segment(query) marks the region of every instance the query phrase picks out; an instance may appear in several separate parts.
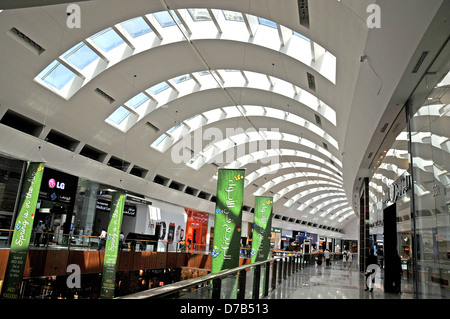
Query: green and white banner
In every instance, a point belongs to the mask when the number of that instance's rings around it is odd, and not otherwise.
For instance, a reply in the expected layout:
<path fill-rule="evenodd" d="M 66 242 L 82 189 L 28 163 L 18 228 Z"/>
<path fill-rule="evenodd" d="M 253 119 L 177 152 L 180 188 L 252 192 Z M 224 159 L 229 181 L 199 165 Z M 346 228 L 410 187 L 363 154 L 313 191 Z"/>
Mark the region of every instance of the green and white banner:
<path fill-rule="evenodd" d="M 107 231 L 107 235 L 102 276 L 102 281 L 100 297 L 102 299 L 109 299 L 114 298 L 116 274 L 116 269 L 118 257 L 119 241 L 120 232 L 122 224 L 126 194 L 123 192 L 116 192 L 112 195 L 111 206 L 111 213 L 109 225 Z"/>
<path fill-rule="evenodd" d="M 8 299 L 18 299 L 21 283 L 23 276 L 33 225 L 38 197 L 42 179 L 45 163 L 36 162 L 28 163 L 21 193 L 19 211 L 16 221 L 6 270 L 2 290 L 1 298 Z"/>
<path fill-rule="evenodd" d="M 242 212 L 243 202 L 244 181 L 245 169 L 219 169 L 218 174 L 217 191 L 215 217 L 213 245 L 212 257 L 211 273 L 217 273 L 223 270 L 234 268 L 239 266 L 240 241 L 241 235 Z"/>
<path fill-rule="evenodd" d="M 257 196 L 255 198 L 254 220 L 253 229 L 252 241 L 251 260 L 252 263 L 269 259 L 270 255 L 270 248 L 271 226 L 272 217 L 273 197 Z"/>

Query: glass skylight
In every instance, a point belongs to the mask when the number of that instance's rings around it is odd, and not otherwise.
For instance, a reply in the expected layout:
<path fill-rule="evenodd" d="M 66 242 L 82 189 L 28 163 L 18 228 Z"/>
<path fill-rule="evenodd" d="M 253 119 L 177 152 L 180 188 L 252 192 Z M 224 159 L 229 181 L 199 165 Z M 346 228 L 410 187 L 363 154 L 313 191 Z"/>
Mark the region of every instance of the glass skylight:
<path fill-rule="evenodd" d="M 211 21 L 211 17 L 207 9 L 188 9 L 188 11 L 192 19 L 197 22 L 200 21 Z"/>
<path fill-rule="evenodd" d="M 108 120 L 118 125 L 119 124 L 131 113 L 127 109 L 122 106 L 119 107 L 119 108 L 108 117 Z"/>
<path fill-rule="evenodd" d="M 149 100 L 149 97 L 145 94 L 141 92 L 126 102 L 125 104 L 130 107 L 134 109 L 135 109 L 141 105 L 143 103 L 148 100 Z"/>
<path fill-rule="evenodd" d="M 157 12 L 153 13 L 153 15 L 156 19 L 158 22 L 163 28 L 171 26 L 176 25 L 175 21 L 173 19 L 171 14 L 167 11 L 160 11 L 162 12 Z M 176 15 L 174 11 L 173 10 L 169 11 L 176 17 Z M 180 25 L 181 23 L 181 22 L 177 17 L 177 21 Z"/>
<path fill-rule="evenodd" d="M 96 34 L 89 38 L 99 47 L 99 48 L 106 52 L 108 52 L 126 42 L 111 28 L 108 28 Z"/>
<path fill-rule="evenodd" d="M 310 41 L 310 39 L 299 33 L 295 31 L 293 31 L 293 33 L 294 35 L 299 37 L 305 40 Z"/>
<path fill-rule="evenodd" d="M 154 143 L 154 146 L 157 146 L 164 140 L 168 137 L 166 134 L 161 135 Z"/>
<path fill-rule="evenodd" d="M 245 22 L 244 21 L 244 19 L 242 13 L 237 12 L 233 11 L 226 10 L 222 10 L 223 13 L 226 20 L 231 21 Z"/>
<path fill-rule="evenodd" d="M 157 94 L 169 88 L 169 85 L 164 81 L 160 83 L 155 85 L 148 89 L 154 94 Z"/>
<path fill-rule="evenodd" d="M 59 90 L 61 89 L 70 81 L 75 77 L 75 74 L 62 64 L 55 60 L 46 68 L 38 75 L 38 77 L 53 87 Z"/>
<path fill-rule="evenodd" d="M 142 17 L 138 17 L 127 21 L 121 24 L 124 29 L 134 38 L 138 37 L 147 33 L 152 32 L 152 30 Z"/>
<path fill-rule="evenodd" d="M 273 28 L 277 29 L 275 28 L 277 28 L 277 24 L 274 22 L 270 20 L 264 18 L 258 17 L 258 20 L 261 25 L 263 25 Z"/>
<path fill-rule="evenodd" d="M 84 43 L 82 41 L 61 56 L 71 64 L 80 70 L 84 69 L 87 66 L 99 58 L 99 56 Z"/>
<path fill-rule="evenodd" d="M 188 74 L 186 74 L 184 75 L 178 76 L 172 79 L 174 82 L 178 84 L 182 82 L 187 81 L 193 78 Z"/>

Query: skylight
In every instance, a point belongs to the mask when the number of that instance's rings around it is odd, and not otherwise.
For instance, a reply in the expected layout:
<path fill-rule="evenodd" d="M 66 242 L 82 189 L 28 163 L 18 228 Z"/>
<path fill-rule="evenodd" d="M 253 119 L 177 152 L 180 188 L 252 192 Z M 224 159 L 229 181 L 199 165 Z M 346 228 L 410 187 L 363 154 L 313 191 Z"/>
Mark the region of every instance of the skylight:
<path fill-rule="evenodd" d="M 46 68 L 38 75 L 38 77 L 53 87 L 59 90 L 61 89 L 69 82 L 75 77 L 75 74 L 62 64 L 55 60 Z"/>
<path fill-rule="evenodd" d="M 274 22 L 270 20 L 264 18 L 258 17 L 258 20 L 261 25 L 263 25 L 273 28 L 277 29 L 275 28 L 277 28 L 277 24 Z"/>
<path fill-rule="evenodd" d="M 100 57 L 92 50 L 82 42 L 81 42 L 63 54 L 62 57 L 66 60 L 71 64 L 80 70 L 84 69 L 88 65 L 98 59 Z"/>
<path fill-rule="evenodd" d="M 89 38 L 99 47 L 99 48 L 106 52 L 108 52 L 126 42 L 111 28 L 108 28 L 96 34 Z"/>
<path fill-rule="evenodd" d="M 112 113 L 108 118 L 109 121 L 118 125 L 131 113 L 127 109 L 122 106 L 120 106 L 117 110 Z"/>
<path fill-rule="evenodd" d="M 141 105 L 143 103 L 148 100 L 149 100 L 149 97 L 143 93 L 141 92 L 126 102 L 125 104 L 130 107 L 134 109 L 135 109 Z"/>
<path fill-rule="evenodd" d="M 138 37 L 147 33 L 152 32 L 152 30 L 142 17 L 138 17 L 127 21 L 121 24 L 124 29 L 134 38 Z"/>
<path fill-rule="evenodd" d="M 197 22 L 200 21 L 211 21 L 211 17 L 207 9 L 188 9 L 188 11 L 192 19 Z"/>
<path fill-rule="evenodd" d="M 169 88 L 169 85 L 164 81 L 160 83 L 155 85 L 148 89 L 154 94 L 157 94 Z"/>
<path fill-rule="evenodd" d="M 191 79 L 192 79 L 190 75 L 189 74 L 185 74 L 185 75 L 178 76 L 172 79 L 174 82 L 178 84 L 182 82 L 187 81 Z"/>
<path fill-rule="evenodd" d="M 156 19 L 158 22 L 163 28 L 171 26 L 176 25 L 175 21 L 173 19 L 171 14 L 167 11 L 160 11 L 162 12 L 157 12 L 153 13 L 153 15 Z M 176 17 L 176 15 L 174 11 L 173 10 L 169 11 Z M 181 23 L 181 22 L 177 17 L 177 21 L 180 25 Z"/>
<path fill-rule="evenodd" d="M 244 19 L 242 13 L 237 12 L 233 11 L 226 10 L 222 10 L 223 13 L 226 20 L 231 21 L 244 22 Z"/>

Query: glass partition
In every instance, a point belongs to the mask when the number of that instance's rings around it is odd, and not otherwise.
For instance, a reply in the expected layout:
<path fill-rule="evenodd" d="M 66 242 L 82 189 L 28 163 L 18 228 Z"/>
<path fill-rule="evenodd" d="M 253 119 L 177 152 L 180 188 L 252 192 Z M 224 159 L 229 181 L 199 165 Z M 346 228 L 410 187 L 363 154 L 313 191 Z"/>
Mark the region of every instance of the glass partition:
<path fill-rule="evenodd" d="M 417 251 L 417 290 L 419 298 L 449 298 L 450 262 L 450 175 L 449 171 L 450 163 L 450 104 L 445 102 L 445 96 L 449 94 L 449 74 L 445 78 L 434 87 L 425 104 L 412 110 L 412 115 L 410 120 L 411 132 L 411 152 L 413 165 L 415 210 L 414 210 Z"/>

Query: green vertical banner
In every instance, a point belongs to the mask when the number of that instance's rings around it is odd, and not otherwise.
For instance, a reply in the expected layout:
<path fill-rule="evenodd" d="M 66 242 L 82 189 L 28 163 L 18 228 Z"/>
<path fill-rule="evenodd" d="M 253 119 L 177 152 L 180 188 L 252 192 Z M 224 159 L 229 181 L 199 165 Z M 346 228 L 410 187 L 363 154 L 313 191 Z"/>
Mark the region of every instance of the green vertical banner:
<path fill-rule="evenodd" d="M 30 239 L 32 232 L 37 202 L 43 174 L 45 163 L 37 162 L 28 163 L 21 193 L 19 211 L 16 221 L 5 274 L 1 297 L 5 299 L 18 299 L 21 283 L 23 276 L 29 245 Z"/>
<path fill-rule="evenodd" d="M 216 203 L 213 244 L 211 273 L 217 273 L 223 270 L 238 267 L 239 263 L 240 244 L 242 216 L 244 181 L 245 169 L 218 169 L 218 176 Z"/>
<path fill-rule="evenodd" d="M 120 232 L 122 224 L 126 194 L 123 192 L 116 192 L 112 195 L 111 206 L 111 214 L 109 224 L 107 231 L 107 235 L 102 276 L 102 281 L 100 297 L 102 299 L 109 299 L 114 298 L 116 275 L 116 269 L 118 257 L 119 241 Z"/>
<path fill-rule="evenodd" d="M 273 197 L 260 196 L 256 196 L 255 198 L 254 219 L 252 240 L 251 261 L 252 263 L 269 259 L 270 255 L 270 247 L 271 227 L 272 215 L 273 201 Z"/>

